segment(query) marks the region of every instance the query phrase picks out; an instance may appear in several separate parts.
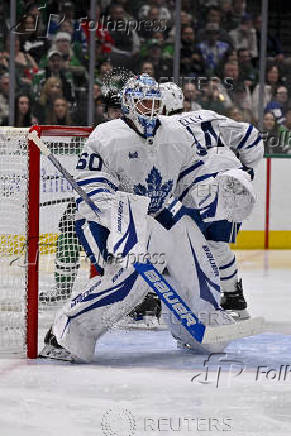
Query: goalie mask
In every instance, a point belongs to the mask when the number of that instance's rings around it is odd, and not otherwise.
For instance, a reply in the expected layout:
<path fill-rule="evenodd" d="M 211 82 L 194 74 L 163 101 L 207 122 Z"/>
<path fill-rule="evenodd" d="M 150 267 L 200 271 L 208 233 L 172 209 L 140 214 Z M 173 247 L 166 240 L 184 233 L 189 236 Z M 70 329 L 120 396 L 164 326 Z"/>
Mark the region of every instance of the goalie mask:
<path fill-rule="evenodd" d="M 132 121 L 136 129 L 144 138 L 151 139 L 154 135 L 155 131 L 158 126 L 158 116 L 161 111 L 161 92 L 160 94 L 158 83 L 146 73 L 139 76 L 129 79 L 121 93 L 121 108 L 123 113 L 126 118 Z"/>
<path fill-rule="evenodd" d="M 161 83 L 159 87 L 162 95 L 162 99 L 163 109 L 166 109 L 162 112 L 166 115 L 170 115 L 181 112 L 183 108 L 183 94 L 181 88 L 176 85 L 176 83 L 172 82 L 164 82 L 166 83 Z"/>

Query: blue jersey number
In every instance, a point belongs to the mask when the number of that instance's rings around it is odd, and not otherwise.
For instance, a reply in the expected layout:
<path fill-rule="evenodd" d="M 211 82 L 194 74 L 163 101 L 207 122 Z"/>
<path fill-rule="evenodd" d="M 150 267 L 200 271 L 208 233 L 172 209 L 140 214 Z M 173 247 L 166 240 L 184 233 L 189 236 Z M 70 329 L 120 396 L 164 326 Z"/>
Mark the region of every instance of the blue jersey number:
<path fill-rule="evenodd" d="M 91 153 L 88 157 L 88 153 L 82 153 L 80 158 L 78 161 L 76 168 L 81 170 L 86 168 L 88 165 L 89 170 L 92 171 L 101 171 L 102 165 L 102 159 L 99 154 L 95 153 Z"/>

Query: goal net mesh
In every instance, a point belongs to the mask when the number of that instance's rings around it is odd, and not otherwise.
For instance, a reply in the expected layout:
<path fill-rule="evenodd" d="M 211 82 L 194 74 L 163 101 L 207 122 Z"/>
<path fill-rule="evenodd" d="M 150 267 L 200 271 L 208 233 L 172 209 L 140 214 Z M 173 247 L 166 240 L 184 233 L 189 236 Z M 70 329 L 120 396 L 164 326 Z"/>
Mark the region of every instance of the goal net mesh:
<path fill-rule="evenodd" d="M 29 223 L 27 211 L 28 197 L 28 129 L 0 128 L 0 354 L 10 353 L 25 354 L 27 330 L 26 322 L 27 308 L 27 235 Z M 80 291 L 89 277 L 89 264 L 79 244 L 74 230 L 75 208 L 75 193 L 70 185 L 45 156 L 40 155 L 40 174 L 33 174 L 33 181 L 39 184 L 40 193 L 39 204 L 39 335 L 40 342 L 52 322 L 56 311 L 72 294 Z M 48 131 L 42 138 L 66 169 L 74 175 L 77 157 L 81 152 L 88 134 L 67 129 L 64 135 L 61 127 Z"/>

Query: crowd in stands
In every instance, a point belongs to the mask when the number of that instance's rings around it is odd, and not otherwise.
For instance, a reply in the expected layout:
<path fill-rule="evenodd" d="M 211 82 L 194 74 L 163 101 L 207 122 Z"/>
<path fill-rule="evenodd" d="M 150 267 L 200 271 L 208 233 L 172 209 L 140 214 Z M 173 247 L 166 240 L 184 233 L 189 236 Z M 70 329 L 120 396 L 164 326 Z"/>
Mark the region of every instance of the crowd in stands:
<path fill-rule="evenodd" d="M 17 128 L 34 124 L 87 125 L 89 69 L 89 35 L 96 35 L 96 64 L 94 93 L 95 111 L 95 125 L 120 115 L 118 102 L 108 99 L 105 83 L 107 75 L 118 67 L 136 73 L 146 72 L 160 81 L 172 80 L 175 33 L 175 0 L 97 0 L 95 20 L 90 20 L 90 0 L 48 0 L 45 4 L 31 0 L 18 0 L 15 33 L 15 59 L 16 77 L 15 84 L 11 84 L 9 78 L 9 2 L 3 2 L 0 6 L 0 125 L 7 125 L 9 121 L 9 86 L 15 86 L 15 124 Z M 261 27 L 260 2 L 257 10 L 253 8 L 255 2 L 244 0 L 182 0 L 181 21 L 181 43 L 180 84 L 185 96 L 184 111 L 203 109 L 215 110 L 236 120 L 258 124 L 258 98 L 259 94 L 258 77 Z M 267 153 L 291 153 L 291 138 L 289 143 L 291 120 L 289 58 L 283 54 L 278 38 L 268 36 L 266 82 L 264 88 L 264 129 L 267 137 L 265 141 Z"/>

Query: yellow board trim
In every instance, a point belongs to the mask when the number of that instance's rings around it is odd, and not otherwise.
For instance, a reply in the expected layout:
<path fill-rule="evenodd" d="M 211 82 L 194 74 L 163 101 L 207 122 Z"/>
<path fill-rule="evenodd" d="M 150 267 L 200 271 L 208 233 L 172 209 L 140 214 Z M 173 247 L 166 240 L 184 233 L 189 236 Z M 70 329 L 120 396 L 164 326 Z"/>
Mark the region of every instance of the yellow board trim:
<path fill-rule="evenodd" d="M 257 231 L 243 230 L 239 232 L 236 244 L 230 244 L 232 249 L 264 249 L 264 231 L 260 230 Z M 24 235 L 0 235 L 0 256 L 9 256 L 17 254 L 24 254 L 25 250 L 25 239 Z M 291 249 L 291 231 L 277 231 L 273 230 L 269 232 L 269 249 Z M 40 234 L 40 254 L 52 254 L 56 252 L 56 245 L 58 234 Z"/>
<path fill-rule="evenodd" d="M 9 256 L 21 254 L 25 254 L 26 239 L 24 235 L 0 235 L 0 256 Z M 52 254 L 56 252 L 56 245 L 58 234 L 40 234 L 39 241 L 39 254 Z"/>
<path fill-rule="evenodd" d="M 236 249 L 264 249 L 264 230 L 255 231 L 247 230 L 242 230 L 238 235 L 237 241 L 235 244 L 231 244 L 231 248 Z M 269 233 L 269 249 L 291 249 L 291 231 L 279 231 L 271 230 Z"/>

